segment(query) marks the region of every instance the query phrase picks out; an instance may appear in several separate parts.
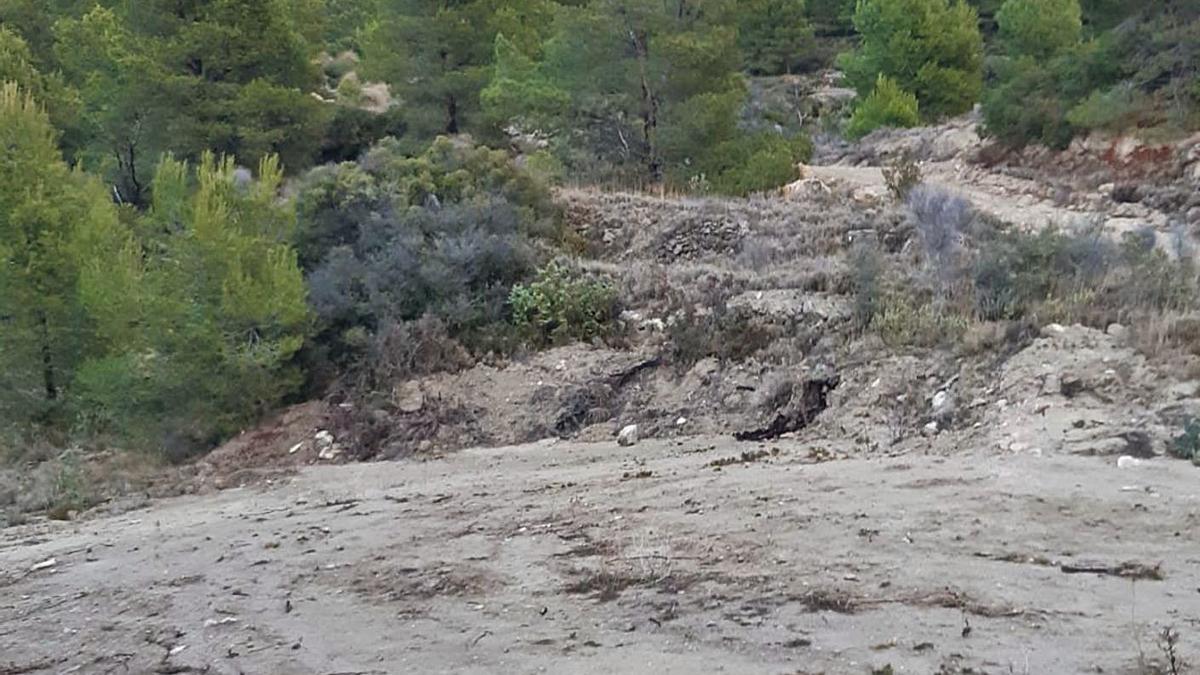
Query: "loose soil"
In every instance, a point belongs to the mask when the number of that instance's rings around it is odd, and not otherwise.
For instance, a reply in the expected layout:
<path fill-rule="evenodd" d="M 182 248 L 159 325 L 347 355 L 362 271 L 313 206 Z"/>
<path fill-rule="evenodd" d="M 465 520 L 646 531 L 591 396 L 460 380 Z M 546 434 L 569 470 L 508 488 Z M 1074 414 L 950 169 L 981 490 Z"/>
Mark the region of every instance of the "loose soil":
<path fill-rule="evenodd" d="M 726 438 L 701 438 L 619 447 L 614 443 L 557 442 L 465 451 L 440 460 L 310 467 L 282 483 L 164 501 L 142 511 L 78 522 L 23 526 L 0 533 L 0 673 L 522 673 L 866 672 L 890 664 L 896 672 L 1132 673 L 1162 656 L 1155 638 L 1166 625 L 1182 632 L 1181 656 L 1200 658 L 1200 645 L 1189 641 L 1200 613 L 1194 540 L 1200 529 L 1195 469 L 1175 460 L 1158 459 L 1120 470 L 1110 458 L 969 452 L 825 461 L 818 442 L 736 443 Z"/>

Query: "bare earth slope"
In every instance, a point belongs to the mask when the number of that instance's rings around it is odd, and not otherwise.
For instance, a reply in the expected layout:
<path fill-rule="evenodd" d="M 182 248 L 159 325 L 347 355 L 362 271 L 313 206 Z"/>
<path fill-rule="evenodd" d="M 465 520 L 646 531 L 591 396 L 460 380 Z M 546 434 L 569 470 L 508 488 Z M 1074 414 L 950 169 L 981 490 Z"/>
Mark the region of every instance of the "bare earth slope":
<path fill-rule="evenodd" d="M 897 672 L 1134 673 L 1140 656 L 1161 659 L 1154 636 L 1166 624 L 1193 635 L 1200 602 L 1195 574 L 1200 507 L 1194 472 L 1163 458 L 1124 471 L 1094 457 L 963 454 L 950 459 L 925 455 L 813 463 L 817 446 L 790 441 L 764 446 L 695 439 L 637 445 L 552 443 L 462 452 L 444 460 L 309 468 L 284 486 L 168 500 L 148 511 L 66 525 L 9 529 L 0 541 L 0 671 L 4 673 L 566 673 L 861 673 L 890 663 Z"/>

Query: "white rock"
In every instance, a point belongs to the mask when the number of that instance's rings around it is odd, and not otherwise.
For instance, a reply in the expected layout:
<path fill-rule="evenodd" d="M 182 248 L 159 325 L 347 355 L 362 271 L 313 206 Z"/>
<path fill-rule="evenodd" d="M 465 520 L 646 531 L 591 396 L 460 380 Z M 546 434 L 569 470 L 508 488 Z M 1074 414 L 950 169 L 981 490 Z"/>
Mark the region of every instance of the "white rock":
<path fill-rule="evenodd" d="M 293 446 L 288 450 L 288 454 L 294 454 L 300 450 L 303 446 L 305 442 L 301 441 Z"/>
<path fill-rule="evenodd" d="M 35 564 L 31 566 L 30 571 L 34 572 L 54 567 L 57 563 L 56 558 L 50 558 L 46 560 Z"/>
<path fill-rule="evenodd" d="M 629 447 L 637 444 L 639 439 L 639 429 L 638 425 L 635 424 L 626 426 L 619 431 L 618 438 L 618 442 L 620 446 Z"/>
<path fill-rule="evenodd" d="M 940 390 L 932 397 L 932 406 L 935 411 L 944 407 L 948 401 L 948 395 L 946 391 Z"/>
<path fill-rule="evenodd" d="M 676 426 L 680 427 L 684 426 L 688 423 L 688 419 L 685 417 L 679 417 L 675 422 Z"/>
<path fill-rule="evenodd" d="M 1141 460 L 1131 456 L 1123 455 L 1118 458 L 1117 463 L 1118 468 L 1128 468 L 1140 466 L 1143 462 Z"/>
<path fill-rule="evenodd" d="M 931 421 L 924 426 L 924 430 L 927 435 L 935 435 L 939 432 L 940 428 L 938 422 L 934 421 Z"/>

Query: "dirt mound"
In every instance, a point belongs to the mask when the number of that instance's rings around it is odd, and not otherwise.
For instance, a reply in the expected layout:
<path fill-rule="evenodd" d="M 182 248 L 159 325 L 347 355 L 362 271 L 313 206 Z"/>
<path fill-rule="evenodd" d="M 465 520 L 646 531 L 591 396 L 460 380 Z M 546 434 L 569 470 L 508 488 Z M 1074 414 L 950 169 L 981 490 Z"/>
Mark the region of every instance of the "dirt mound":
<path fill-rule="evenodd" d="M 993 387 L 986 389 L 973 403 L 984 411 L 982 422 L 988 430 L 988 443 L 997 449 L 1038 454 L 1128 455 L 1143 458 L 1165 454 L 1172 437 L 1181 432 L 1183 416 L 1200 412 L 1199 382 L 1183 380 L 1152 366 L 1126 342 L 1126 330 L 1116 326 L 1108 333 L 1078 326 L 1049 325 L 1038 340 L 1005 363 Z"/>
<path fill-rule="evenodd" d="M 330 408 L 324 401 L 313 401 L 290 407 L 274 415 L 254 428 L 243 432 L 207 455 L 198 465 L 198 478 L 219 488 L 236 485 L 265 476 L 285 473 L 319 461 L 322 448 L 315 437 L 330 426 Z"/>

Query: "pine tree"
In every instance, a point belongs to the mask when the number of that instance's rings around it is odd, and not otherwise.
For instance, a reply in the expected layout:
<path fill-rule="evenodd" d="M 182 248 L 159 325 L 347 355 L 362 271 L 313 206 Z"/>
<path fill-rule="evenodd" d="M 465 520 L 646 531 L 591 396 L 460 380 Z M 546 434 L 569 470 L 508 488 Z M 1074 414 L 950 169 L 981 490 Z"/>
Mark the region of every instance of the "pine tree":
<path fill-rule="evenodd" d="M 996 15 L 1000 36 L 1010 53 L 1015 56 L 1029 56 L 1039 59 L 1046 59 L 1080 42 L 1082 33 L 1082 11 L 1078 0 L 1007 0 Z"/>
<path fill-rule="evenodd" d="M 598 0 L 584 7 L 564 7 L 552 35 L 542 46 L 543 57 L 535 64 L 503 41 L 497 41 L 497 77 L 482 95 L 491 115 L 503 120 L 530 124 L 559 135 L 578 152 L 596 157 L 590 163 L 635 170 L 643 179 L 660 182 L 668 170 L 710 149 L 715 139 L 690 137 L 669 128 L 686 108 L 697 114 L 706 102 L 727 111 L 727 96 L 742 90 L 731 3 L 713 2 L 701 4 L 680 0 L 665 3 L 655 0 Z M 527 107 L 510 87 L 530 98 Z M 707 115 L 708 119 L 733 120 L 727 115 Z M 527 119 L 526 109 L 543 114 Z M 675 137 L 664 145 L 663 133 Z M 727 125 L 720 133 L 733 133 Z"/>
<path fill-rule="evenodd" d="M 63 161 L 49 116 L 11 81 L 0 86 L 0 325 L 0 379 L 0 418 L 24 421 L 62 409 L 75 369 L 86 354 L 97 347 L 95 332 L 81 298 L 81 288 L 94 282 L 104 266 L 135 255 L 130 237 L 120 224 L 102 186 L 85 175 L 72 172 Z"/>
<path fill-rule="evenodd" d="M 982 89 L 983 47 L 976 11 L 963 0 L 859 0 L 853 21 L 861 36 L 860 47 L 853 53 L 844 55 L 839 61 L 850 82 L 864 98 L 872 91 L 879 75 L 885 75 L 895 81 L 900 88 L 917 95 L 922 113 L 930 118 L 966 113 L 979 98 Z"/>
<path fill-rule="evenodd" d="M 300 384 L 300 375 L 291 361 L 303 343 L 309 322 L 305 286 L 291 242 L 295 235 L 295 209 L 277 199 L 282 173 L 276 157 L 263 158 L 256 179 L 229 159 L 208 153 L 193 170 L 188 163 L 166 157 L 155 172 L 153 205 L 144 216 L 146 261 L 142 265 L 126 259 L 122 279 L 89 295 L 88 310 L 106 338 L 107 350 L 83 365 L 77 378 L 78 406 L 99 430 L 111 431 L 138 444 L 156 446 L 172 435 L 194 450 L 202 449 L 274 407 Z M 129 288 L 124 305 L 101 302 L 114 296 L 118 284 Z"/>
<path fill-rule="evenodd" d="M 387 82 L 405 107 L 414 151 L 438 135 L 467 132 L 486 137 L 491 130 L 480 112 L 480 92 L 488 82 L 494 55 L 493 43 L 497 34 L 504 32 L 513 44 L 528 56 L 533 56 L 555 15 L 557 3 L 550 0 L 395 0 L 385 4 L 380 18 L 366 34 L 364 40 L 364 72 L 370 78 Z"/>
<path fill-rule="evenodd" d="M 808 21 L 805 0 L 751 0 L 739 8 L 739 45 L 743 53 L 747 68 L 754 74 L 771 74 L 790 73 L 797 60 L 813 46 L 813 31 Z"/>
<path fill-rule="evenodd" d="M 99 168 L 115 183 L 122 200 L 144 207 L 155 164 L 165 151 L 194 160 L 207 150 L 232 155 L 251 165 L 267 154 L 282 155 L 290 168 L 303 169 L 316 154 L 328 111 L 310 96 L 320 79 L 312 59 L 314 47 L 305 38 L 292 11 L 309 0 L 199 0 L 182 4 L 171 0 L 121 0 L 110 7 L 98 6 L 78 19 L 68 18 L 56 23 L 56 57 L 71 82 L 79 82 L 92 141 L 82 154 L 87 166 Z"/>

